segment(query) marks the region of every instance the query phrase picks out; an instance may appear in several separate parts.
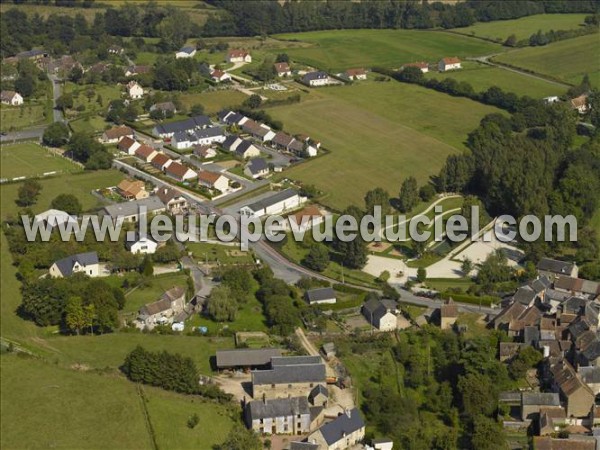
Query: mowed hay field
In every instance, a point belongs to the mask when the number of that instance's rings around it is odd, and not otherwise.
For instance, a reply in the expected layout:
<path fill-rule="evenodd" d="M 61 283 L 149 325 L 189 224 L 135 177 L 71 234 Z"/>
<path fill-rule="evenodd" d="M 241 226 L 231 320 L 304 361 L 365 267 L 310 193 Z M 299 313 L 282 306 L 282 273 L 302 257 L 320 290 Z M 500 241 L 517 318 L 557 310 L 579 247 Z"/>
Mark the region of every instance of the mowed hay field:
<path fill-rule="evenodd" d="M 81 170 L 77 165 L 63 157 L 53 154 L 39 145 L 34 143 L 19 143 L 15 144 L 7 144 L 0 146 L 0 178 L 30 177 L 39 176 L 45 173 L 56 171 L 57 172 L 76 172 Z"/>
<path fill-rule="evenodd" d="M 285 49 L 292 59 L 327 71 L 340 71 L 354 67 L 366 67 L 381 66 L 396 69 L 405 63 L 424 60 L 434 62 L 445 56 L 457 56 L 463 58 L 467 56 L 478 56 L 502 52 L 503 46 L 450 33 L 435 31 L 393 30 L 334 30 L 276 35 L 277 38 L 312 43 L 311 47 Z"/>
<path fill-rule="evenodd" d="M 580 83 L 583 76 L 588 74 L 592 83 L 595 87 L 600 87 L 600 58 L 598 54 L 598 46 L 600 42 L 600 34 L 593 34 L 557 42 L 541 47 L 530 47 L 514 50 L 494 58 L 497 62 L 505 63 L 542 74 L 547 75 L 574 85 Z"/>
<path fill-rule="evenodd" d="M 339 211 L 350 204 L 362 205 L 365 192 L 376 187 L 386 188 L 392 196 L 397 196 L 403 179 L 412 175 L 422 184 L 439 171 L 448 155 L 465 149 L 464 144 L 467 134 L 475 128 L 483 116 L 500 110 L 466 99 L 453 97 L 417 86 L 392 81 L 386 82 L 367 81 L 345 86 L 312 90 L 307 99 L 299 104 L 269 108 L 269 113 L 277 119 L 282 120 L 286 131 L 294 133 L 305 133 L 320 141 L 330 154 L 302 164 L 285 172 L 285 176 L 315 185 L 327 194 L 321 202 Z"/>
<path fill-rule="evenodd" d="M 584 20 L 587 14 L 541 14 L 510 20 L 487 22 L 480 22 L 468 27 L 452 29 L 453 31 L 462 34 L 504 42 L 510 35 L 515 34 L 518 40 L 526 39 L 539 30 L 546 32 L 552 30 L 565 30 L 576 29 L 584 24 Z"/>
<path fill-rule="evenodd" d="M 209 448 L 225 439 L 232 422 L 225 407 L 215 404 L 150 387 L 143 387 L 144 403 L 135 384 L 116 374 L 104 375 L 59 367 L 44 361 L 5 353 L 0 359 L 2 374 L 2 395 L 1 402 L 3 417 L 13 419 L 2 421 L 0 444 L 4 449 L 43 448 L 70 449 L 148 449 L 153 448 L 150 426 L 146 423 L 144 405 L 159 448 L 176 448 L 180 449 Z M 187 427 L 187 421 L 195 412 L 200 418 L 200 424 L 192 430 Z"/>
<path fill-rule="evenodd" d="M 453 78 L 460 82 L 465 81 L 472 85 L 476 92 L 482 92 L 493 86 L 501 87 L 505 92 L 512 92 L 518 95 L 526 95 L 536 98 L 541 98 L 552 95 L 560 95 L 564 94 L 567 88 L 556 83 L 531 76 L 475 62 L 463 61 L 461 70 L 450 71 L 441 73 L 436 71 L 430 71 L 424 76 L 427 78 L 436 78 L 440 80 L 447 78 Z"/>

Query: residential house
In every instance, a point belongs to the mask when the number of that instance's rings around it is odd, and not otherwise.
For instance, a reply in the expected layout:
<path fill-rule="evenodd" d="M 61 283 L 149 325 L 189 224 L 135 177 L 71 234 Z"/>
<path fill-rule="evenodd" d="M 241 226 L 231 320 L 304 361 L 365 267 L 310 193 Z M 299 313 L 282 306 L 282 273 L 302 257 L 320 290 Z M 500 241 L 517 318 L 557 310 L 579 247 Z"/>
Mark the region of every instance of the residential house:
<path fill-rule="evenodd" d="M 7 90 L 3 90 L 0 94 L 0 99 L 1 103 L 13 106 L 19 106 L 23 104 L 24 100 L 22 96 L 18 92 Z"/>
<path fill-rule="evenodd" d="M 289 146 L 289 151 L 290 151 L 300 157 L 313 157 L 317 155 L 317 148 L 313 146 L 308 144 L 308 142 L 304 142 L 299 140 L 293 140 Z"/>
<path fill-rule="evenodd" d="M 140 180 L 125 179 L 120 182 L 117 186 L 117 190 L 120 195 L 124 198 L 128 200 L 137 200 L 149 197 L 149 194 L 146 190 L 145 182 Z"/>
<path fill-rule="evenodd" d="M 131 99 L 140 99 L 143 97 L 144 93 L 144 89 L 135 81 L 130 81 L 127 85 L 127 90 L 128 94 Z"/>
<path fill-rule="evenodd" d="M 327 388 L 321 384 L 316 385 L 311 391 L 308 396 L 308 400 L 311 405 L 315 406 L 319 406 L 326 407 L 328 402 L 329 397 L 329 393 Z"/>
<path fill-rule="evenodd" d="M 260 369 L 269 369 L 272 357 L 282 357 L 282 350 L 278 348 L 265 348 L 261 349 L 241 348 L 243 349 L 219 350 L 216 353 L 215 363 L 218 370 L 237 370 Z"/>
<path fill-rule="evenodd" d="M 260 155 L 260 150 L 249 141 L 247 140 L 241 140 L 243 141 L 236 146 L 235 153 L 239 158 L 245 159 L 254 158 Z"/>
<path fill-rule="evenodd" d="M 100 142 L 107 144 L 111 144 L 120 142 L 120 140 L 128 136 L 130 139 L 134 139 L 135 133 L 133 129 L 124 125 L 113 127 L 104 131 L 100 138 Z"/>
<path fill-rule="evenodd" d="M 55 209 L 50 209 L 34 216 L 34 223 L 44 228 L 48 227 L 52 229 L 57 226 L 71 224 L 75 225 L 77 222 L 77 216 L 69 215 L 67 212 Z"/>
<path fill-rule="evenodd" d="M 459 58 L 453 57 L 447 57 L 441 59 L 438 64 L 438 71 L 443 72 L 451 70 L 461 69 L 461 62 Z"/>
<path fill-rule="evenodd" d="M 559 102 L 560 100 L 558 96 L 547 96 L 549 97 L 545 97 L 542 99 L 544 103 L 549 104 L 551 104 Z"/>
<path fill-rule="evenodd" d="M 443 330 L 447 329 L 451 329 L 455 323 L 458 317 L 458 306 L 451 297 L 440 307 L 440 328 Z"/>
<path fill-rule="evenodd" d="M 269 167 L 266 161 L 262 158 L 254 158 L 249 161 L 246 165 L 244 170 L 244 174 L 254 179 L 258 178 L 263 177 L 269 174 Z"/>
<path fill-rule="evenodd" d="M 521 420 L 523 421 L 533 418 L 539 414 L 541 409 L 545 407 L 560 407 L 560 401 L 559 394 L 555 392 L 544 393 L 538 392 L 521 392 Z"/>
<path fill-rule="evenodd" d="M 309 72 L 305 74 L 302 78 L 302 82 L 307 85 L 311 87 L 315 87 L 327 85 L 329 82 L 329 77 L 327 73 L 322 71 L 315 71 L 313 72 Z"/>
<path fill-rule="evenodd" d="M 366 80 L 367 78 L 367 73 L 365 69 L 363 68 L 356 68 L 354 69 L 349 69 L 344 72 L 344 77 L 351 81 L 360 80 Z"/>
<path fill-rule="evenodd" d="M 577 278 L 578 274 L 578 268 L 576 264 L 572 262 L 567 262 L 546 258 L 541 258 L 537 265 L 537 270 L 540 276 L 544 276 L 553 281 L 559 276 L 568 276 Z"/>
<path fill-rule="evenodd" d="M 165 168 L 165 174 L 170 177 L 176 180 L 181 182 L 193 179 L 198 177 L 197 173 L 193 170 L 186 166 L 176 161 L 174 161 Z"/>
<path fill-rule="evenodd" d="M 242 123 L 241 127 L 243 131 L 250 134 L 257 139 L 263 142 L 271 141 L 275 135 L 275 134 L 267 125 L 259 123 L 251 119 L 249 119 Z"/>
<path fill-rule="evenodd" d="M 275 63 L 274 66 L 275 71 L 279 77 L 287 77 L 292 75 L 292 72 L 288 63 L 286 62 L 278 62 L 280 63 Z"/>
<path fill-rule="evenodd" d="M 150 112 L 156 111 L 160 111 L 164 114 L 174 114 L 178 111 L 174 103 L 170 101 L 166 101 L 168 102 L 163 102 L 157 103 L 151 106 L 150 108 Z"/>
<path fill-rule="evenodd" d="M 577 370 L 582 380 L 593 392 L 597 396 L 600 392 L 600 366 L 579 366 Z"/>
<path fill-rule="evenodd" d="M 589 416 L 595 401 L 595 396 L 592 390 L 585 384 L 572 366 L 564 359 L 551 366 L 550 371 L 553 376 L 553 382 L 561 397 L 566 403 L 566 413 L 567 417 L 575 417 L 577 418 Z"/>
<path fill-rule="evenodd" d="M 210 77 L 213 82 L 218 83 L 229 81 L 231 80 L 231 75 L 228 73 L 224 71 L 218 69 L 215 69 L 210 73 Z"/>
<path fill-rule="evenodd" d="M 409 67 L 415 67 L 421 70 L 422 73 L 428 73 L 429 71 L 429 64 L 426 62 L 416 62 L 412 63 L 405 64 L 400 68 L 403 69 Z"/>
<path fill-rule="evenodd" d="M 124 152 L 130 155 L 134 155 L 135 151 L 142 145 L 139 142 L 128 136 L 124 136 L 126 137 L 121 138 L 117 146 L 119 150 Z"/>
<path fill-rule="evenodd" d="M 98 256 L 96 252 L 87 252 L 66 257 L 54 262 L 50 268 L 49 271 L 50 276 L 54 278 L 61 278 L 70 276 L 76 273 L 83 273 L 91 277 L 98 277 L 100 273 Z"/>
<path fill-rule="evenodd" d="M 288 151 L 290 150 L 290 144 L 294 141 L 294 137 L 284 132 L 280 131 L 275 134 L 271 142 L 274 147 Z"/>
<path fill-rule="evenodd" d="M 360 443 L 365 438 L 365 423 L 357 407 L 350 410 L 347 410 L 332 421 L 323 425 L 319 429 L 308 436 L 307 442 L 317 444 L 319 449 L 326 450 L 341 450 L 349 448 Z"/>
<path fill-rule="evenodd" d="M 164 172 L 169 165 L 173 162 L 174 162 L 170 157 L 163 153 L 156 153 L 156 155 L 154 156 L 150 162 L 153 167 L 161 171 L 162 172 Z"/>
<path fill-rule="evenodd" d="M 562 425 L 566 424 L 567 419 L 565 409 L 559 406 L 551 406 L 549 407 L 541 407 L 539 411 L 538 424 L 539 435 L 542 436 L 553 434 L 560 430 Z"/>
<path fill-rule="evenodd" d="M 243 214 L 249 217 L 260 217 L 267 215 L 279 214 L 291 211 L 301 206 L 306 201 L 306 197 L 302 197 L 295 191 L 291 189 L 287 189 L 273 194 L 273 195 L 240 208 L 240 214 Z"/>
<path fill-rule="evenodd" d="M 157 196 L 150 196 L 150 197 L 138 200 L 134 200 L 116 204 L 108 205 L 103 208 L 103 213 L 108 216 L 114 221 L 122 218 L 124 222 L 138 222 L 141 214 L 154 215 L 165 211 L 166 207 Z"/>
<path fill-rule="evenodd" d="M 210 159 L 216 157 L 217 153 L 216 149 L 215 149 L 209 145 L 203 145 L 197 144 L 193 146 L 193 154 L 197 156 L 202 159 Z"/>
<path fill-rule="evenodd" d="M 589 107 L 588 102 L 588 96 L 587 94 L 583 94 L 579 96 L 570 100 L 570 104 L 572 108 L 573 109 L 577 110 L 579 114 L 585 114 L 588 110 Z"/>
<path fill-rule="evenodd" d="M 381 331 L 394 331 L 397 327 L 397 316 L 396 318 L 397 305 L 395 301 L 386 299 L 381 300 L 379 299 L 372 299 L 363 304 L 362 313 L 370 325 Z"/>
<path fill-rule="evenodd" d="M 204 170 L 199 172 L 198 173 L 198 181 L 200 185 L 208 188 L 217 190 L 221 192 L 226 192 L 229 187 L 229 179 L 223 175 L 219 173 Z"/>
<path fill-rule="evenodd" d="M 316 428 L 316 424 L 311 416 L 311 412 L 307 398 L 303 396 L 297 397 L 257 400 L 247 403 L 244 409 L 244 415 L 246 426 L 251 430 L 257 433 L 266 435 L 275 434 L 283 434 L 298 435 L 307 433 Z"/>
<path fill-rule="evenodd" d="M 251 372 L 252 395 L 255 399 L 259 399 L 263 398 L 267 399 L 292 397 L 297 396 L 307 396 L 316 385 L 326 383 L 326 373 L 325 366 L 320 356 L 290 356 L 286 357 L 271 357 L 270 369 L 266 370 L 255 370 Z"/>
<path fill-rule="evenodd" d="M 151 329 L 158 324 L 167 324 L 172 322 L 174 316 L 182 312 L 185 307 L 185 295 L 186 291 L 184 287 L 176 286 L 164 293 L 158 301 L 144 305 L 139 311 L 137 321 L 142 326 Z"/>
<path fill-rule="evenodd" d="M 154 148 L 148 145 L 144 144 L 142 144 L 135 150 L 134 155 L 138 158 L 142 160 L 147 163 L 151 162 L 152 160 L 158 153 Z"/>
<path fill-rule="evenodd" d="M 591 300 L 597 298 L 600 294 L 600 282 L 596 282 L 584 279 L 567 276 L 558 276 L 554 283 L 554 288 L 558 291 L 566 292 L 576 296 L 587 298 Z"/>
<path fill-rule="evenodd" d="M 156 192 L 157 196 L 166 207 L 167 211 L 173 214 L 178 214 L 183 212 L 188 209 L 189 205 L 187 200 L 178 190 L 168 187 L 159 187 Z"/>
<path fill-rule="evenodd" d="M 208 116 L 200 115 L 183 120 L 172 122 L 159 124 L 155 126 L 152 132 L 154 135 L 164 139 L 170 139 L 177 132 L 191 132 L 196 130 L 205 129 L 211 126 L 213 124 Z"/>
<path fill-rule="evenodd" d="M 175 55 L 176 59 L 183 58 L 189 58 L 193 57 L 196 53 L 196 48 L 191 46 L 185 46 L 178 50 Z"/>
<path fill-rule="evenodd" d="M 298 212 L 287 217 L 290 229 L 294 230 L 298 230 L 299 232 L 308 230 L 320 224 L 324 221 L 324 217 L 320 210 L 317 206 L 313 205 L 309 205 Z"/>
<path fill-rule="evenodd" d="M 232 49 L 228 51 L 226 60 L 230 63 L 244 62 L 248 63 L 252 62 L 252 58 L 249 52 L 245 50 L 241 49 Z"/>
<path fill-rule="evenodd" d="M 308 290 L 305 295 L 305 299 L 309 305 L 322 304 L 336 304 L 336 295 L 334 290 L 330 287 L 323 287 L 325 288 L 320 288 Z"/>
<path fill-rule="evenodd" d="M 221 143 L 226 139 L 224 131 L 221 127 L 211 127 L 209 128 L 192 130 L 190 131 L 183 131 L 175 132 L 172 138 L 171 143 L 172 146 L 178 149 L 182 149 L 191 147 L 195 145 L 209 145 L 215 143 Z"/>
<path fill-rule="evenodd" d="M 158 248 L 158 244 L 151 239 L 147 237 L 142 237 L 136 232 L 132 238 L 127 237 L 125 243 L 127 250 L 134 254 L 154 254 Z"/>
<path fill-rule="evenodd" d="M 151 66 L 145 65 L 132 65 L 127 67 L 125 71 L 125 76 L 127 77 L 146 74 L 151 72 Z"/>
<path fill-rule="evenodd" d="M 247 117 L 239 113 L 229 110 L 222 110 L 218 115 L 219 121 L 227 125 L 242 125 L 245 121 L 249 120 Z"/>
<path fill-rule="evenodd" d="M 243 139 L 236 135 L 230 135 L 226 137 L 226 139 L 221 143 L 221 147 L 225 150 L 232 152 L 234 152 L 237 148 L 243 141 Z"/>
<path fill-rule="evenodd" d="M 119 55 L 124 53 L 124 48 L 117 45 L 113 45 L 108 48 L 108 53 L 113 54 Z"/>

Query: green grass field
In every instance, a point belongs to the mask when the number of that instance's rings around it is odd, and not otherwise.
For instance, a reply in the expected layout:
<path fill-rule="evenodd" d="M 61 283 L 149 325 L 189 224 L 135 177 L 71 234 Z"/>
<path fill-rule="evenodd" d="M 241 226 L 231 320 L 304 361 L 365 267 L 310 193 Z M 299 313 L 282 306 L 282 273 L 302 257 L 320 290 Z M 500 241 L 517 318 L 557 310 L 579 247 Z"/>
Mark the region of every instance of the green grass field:
<path fill-rule="evenodd" d="M 206 114 L 215 114 L 227 107 L 235 107 L 241 105 L 242 102 L 248 98 L 246 95 L 236 90 L 222 90 L 218 91 L 187 94 L 181 96 L 181 101 L 188 109 L 195 104 L 201 104 L 204 106 Z"/>
<path fill-rule="evenodd" d="M 85 113 L 96 112 L 103 110 L 107 110 L 110 101 L 121 98 L 124 93 L 118 85 L 85 85 L 81 86 L 67 81 L 64 90 L 65 93 L 70 93 L 73 95 L 74 103 L 74 109 L 81 106 L 85 107 Z M 99 94 L 102 98 L 102 104 L 98 103 L 97 100 Z M 90 95 L 88 96 L 88 91 Z"/>
<path fill-rule="evenodd" d="M 75 133 L 76 132 L 97 133 L 103 131 L 109 124 L 101 116 L 97 115 L 85 115 L 84 117 L 73 120 L 68 123 Z"/>
<path fill-rule="evenodd" d="M 541 47 L 530 47 L 514 50 L 503 55 L 495 57 L 498 62 L 505 63 L 552 77 L 571 84 L 578 84 L 586 72 L 590 77 L 593 86 L 600 87 L 600 58 L 598 58 L 598 44 L 600 40 L 599 36 L 594 34 L 557 42 Z"/>
<path fill-rule="evenodd" d="M 24 128 L 43 124 L 47 122 L 46 111 L 45 105 L 37 103 L 39 104 L 25 104 L 21 106 L 12 106 L 2 105 L 0 108 L 0 128 L 4 131 L 18 130 Z"/>
<path fill-rule="evenodd" d="M 525 39 L 540 30 L 544 32 L 552 30 L 564 30 L 575 29 L 583 25 L 586 14 L 541 14 L 510 20 L 487 22 L 480 22 L 468 27 L 454 29 L 453 31 L 470 36 L 474 36 L 504 42 L 511 34 L 515 34 L 518 40 Z"/>
<path fill-rule="evenodd" d="M 313 184 L 326 193 L 321 202 L 339 211 L 350 204 L 363 205 L 364 193 L 378 186 L 387 189 L 391 196 L 397 196 L 403 179 L 412 175 L 422 184 L 439 171 L 447 155 L 463 150 L 467 134 L 475 128 L 483 116 L 500 110 L 466 99 L 453 97 L 417 86 L 395 82 L 362 82 L 354 85 L 313 90 L 303 103 L 267 109 L 272 116 L 283 121 L 286 131 L 293 133 L 305 133 L 320 141 L 332 153 L 297 166 L 285 172 L 286 177 Z"/>
<path fill-rule="evenodd" d="M 185 324 L 191 327 L 206 326 L 211 334 L 216 334 L 225 329 L 232 331 L 258 331 L 269 332 L 267 327 L 262 305 L 256 298 L 253 297 L 245 303 L 239 310 L 235 321 L 231 322 L 224 322 L 220 323 L 212 320 L 205 316 L 195 315 Z"/>
<path fill-rule="evenodd" d="M 79 167 L 65 158 L 52 154 L 38 144 L 27 142 L 0 146 L 0 178 L 7 178 L 40 176 L 44 173 L 55 171 L 64 173 L 82 171 Z"/>
<path fill-rule="evenodd" d="M 365 67 L 380 66 L 396 68 L 405 63 L 416 61 L 436 61 L 445 56 L 457 56 L 463 58 L 467 56 L 475 56 L 501 52 L 503 48 L 495 44 L 449 33 L 434 31 L 391 30 L 337 30 L 277 35 L 279 39 L 296 40 L 311 43 L 313 47 L 285 49 L 292 59 L 327 70 L 339 71 L 354 67 Z"/>
<path fill-rule="evenodd" d="M 192 252 L 194 259 L 202 263 L 209 262 L 207 263 L 230 264 L 251 264 L 254 262 L 251 252 L 240 252 L 239 247 L 237 246 L 229 246 L 203 242 L 198 242 L 196 243 L 187 243 L 187 250 Z"/>
<path fill-rule="evenodd" d="M 465 81 L 471 84 L 476 92 L 481 92 L 486 90 L 492 86 L 497 86 L 508 92 L 512 92 L 518 95 L 528 95 L 534 98 L 541 98 L 552 95 L 562 95 L 567 89 L 551 82 L 499 68 L 475 62 L 466 61 L 462 63 L 463 69 L 441 73 L 432 71 L 426 74 L 426 78 L 436 78 L 441 80 L 445 78 L 452 78 L 458 81 Z"/>

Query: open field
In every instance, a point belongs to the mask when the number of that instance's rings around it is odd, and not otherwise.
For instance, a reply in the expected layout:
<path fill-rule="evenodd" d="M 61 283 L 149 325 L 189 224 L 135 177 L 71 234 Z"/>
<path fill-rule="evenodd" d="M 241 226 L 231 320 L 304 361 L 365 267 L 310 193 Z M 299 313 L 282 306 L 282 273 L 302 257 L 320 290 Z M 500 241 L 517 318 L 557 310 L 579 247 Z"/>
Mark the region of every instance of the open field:
<path fill-rule="evenodd" d="M 102 110 L 107 110 L 110 101 L 121 98 L 124 93 L 118 85 L 85 85 L 81 86 L 67 81 L 64 88 L 64 93 L 71 93 L 73 96 L 73 108 L 84 106 L 85 108 L 85 112 L 96 112 Z M 96 100 L 99 95 L 102 99 L 102 105 Z"/>
<path fill-rule="evenodd" d="M 339 211 L 350 204 L 363 205 L 364 193 L 378 186 L 387 189 L 392 197 L 396 196 L 403 179 L 412 174 L 422 184 L 439 171 L 449 154 L 463 150 L 467 134 L 475 128 L 483 116 L 500 110 L 466 99 L 453 97 L 414 85 L 392 82 L 363 82 L 352 85 L 314 90 L 301 104 L 269 108 L 269 112 L 274 118 L 282 120 L 286 131 L 293 133 L 305 133 L 322 142 L 331 154 L 299 165 L 285 172 L 286 177 L 314 184 L 327 194 L 319 201 Z"/>
<path fill-rule="evenodd" d="M 2 406 L 3 416 L 1 446 L 6 449 L 39 448 L 51 447 L 60 449 L 109 448 L 131 449 L 152 448 L 151 434 L 144 417 L 144 404 L 159 448 L 209 448 L 225 439 L 232 422 L 229 411 L 226 407 L 205 401 L 197 397 L 188 397 L 150 387 L 143 387 L 144 403 L 135 384 L 116 374 L 104 375 L 62 368 L 43 361 L 7 354 L 0 358 L 2 373 Z M 187 428 L 187 421 L 195 412 L 200 418 L 200 424 L 193 429 Z"/>
<path fill-rule="evenodd" d="M 97 115 L 85 115 L 85 116 L 69 122 L 70 127 L 72 128 L 74 132 L 83 132 L 92 134 L 101 132 L 109 125 L 101 116 Z"/>
<path fill-rule="evenodd" d="M 203 105 L 207 114 L 215 114 L 225 108 L 239 106 L 248 96 L 236 90 L 221 90 L 215 91 L 181 95 L 181 102 L 189 109 L 193 105 L 198 103 Z"/>
<path fill-rule="evenodd" d="M 27 142 L 23 143 L 4 145 L 0 146 L 0 178 L 12 178 L 24 176 L 27 177 L 40 176 L 44 173 L 54 171 L 66 173 L 69 172 L 77 172 L 81 170 L 79 167 L 69 160 L 51 153 L 39 145 L 34 143 Z"/>
<path fill-rule="evenodd" d="M 425 75 L 426 78 L 436 78 L 440 80 L 447 78 L 452 78 L 460 82 L 465 81 L 472 85 L 476 92 L 481 92 L 486 90 L 492 86 L 497 86 L 508 92 L 512 92 L 518 95 L 526 95 L 536 98 L 541 98 L 552 95 L 562 95 L 567 89 L 551 82 L 507 70 L 497 67 L 490 66 L 480 63 L 467 61 L 462 63 L 462 70 L 450 71 L 442 73 L 438 72 L 430 72 Z"/>
<path fill-rule="evenodd" d="M 572 84 L 578 84 L 586 72 L 590 77 L 593 86 L 600 87 L 600 59 L 597 52 L 599 36 L 594 34 L 557 42 L 541 47 L 529 47 L 512 51 L 494 58 L 499 62 L 509 64 L 517 67 L 547 75 Z"/>
<path fill-rule="evenodd" d="M 329 71 L 339 71 L 354 67 L 363 67 L 382 66 L 395 69 L 405 63 L 416 61 L 436 61 L 445 56 L 456 56 L 460 57 L 484 55 L 504 51 L 499 45 L 449 33 L 434 31 L 390 30 L 336 30 L 276 35 L 279 39 L 295 40 L 312 43 L 313 47 L 285 49 L 292 59 Z"/>
<path fill-rule="evenodd" d="M 16 130 L 37 125 L 43 124 L 47 122 L 46 113 L 46 108 L 42 103 L 34 104 L 26 103 L 21 106 L 12 106 L 2 105 L 0 108 L 0 128 L 4 131 Z"/>
<path fill-rule="evenodd" d="M 209 262 L 207 263 L 228 264 L 252 264 L 254 263 L 252 255 L 250 252 L 241 252 L 238 245 L 230 246 L 203 242 L 187 243 L 187 250 L 192 252 L 195 260 L 201 263 Z"/>
<path fill-rule="evenodd" d="M 207 327 L 210 334 L 216 334 L 223 329 L 227 329 L 231 331 L 258 331 L 269 332 L 267 327 L 262 305 L 254 296 L 244 304 L 239 309 L 237 315 L 236 320 L 232 322 L 228 322 L 218 323 L 205 316 L 195 315 L 186 323 L 186 326 L 194 327 L 203 326 Z"/>
<path fill-rule="evenodd" d="M 504 20 L 489 22 L 480 22 L 468 27 L 452 29 L 452 31 L 470 36 L 474 36 L 504 42 L 510 35 L 515 34 L 518 40 L 525 39 L 540 30 L 544 32 L 552 30 L 566 30 L 575 29 L 583 25 L 586 14 L 541 14 L 510 20 Z"/>

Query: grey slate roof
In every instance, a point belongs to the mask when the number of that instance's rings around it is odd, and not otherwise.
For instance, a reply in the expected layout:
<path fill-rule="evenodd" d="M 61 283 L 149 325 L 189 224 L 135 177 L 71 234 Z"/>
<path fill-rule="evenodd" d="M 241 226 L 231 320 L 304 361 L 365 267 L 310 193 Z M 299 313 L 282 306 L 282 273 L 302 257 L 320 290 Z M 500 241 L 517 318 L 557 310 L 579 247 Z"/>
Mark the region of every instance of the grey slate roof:
<path fill-rule="evenodd" d="M 345 436 L 355 432 L 365 426 L 365 424 L 358 409 L 355 408 L 347 413 L 341 414 L 334 420 L 324 425 L 319 429 L 325 440 L 329 446 L 339 441 Z"/>
<path fill-rule="evenodd" d="M 551 281 L 545 276 L 541 276 L 530 283 L 531 288 L 538 294 L 551 286 Z"/>
<path fill-rule="evenodd" d="M 218 117 L 220 121 L 229 125 L 237 124 L 241 120 L 246 117 L 241 114 L 230 110 L 224 110 L 226 111 L 221 111 L 218 115 Z"/>
<path fill-rule="evenodd" d="M 165 206 L 161 200 L 156 196 L 151 196 L 146 198 L 105 206 L 104 209 L 105 213 L 114 219 L 120 216 L 127 217 L 140 214 L 140 206 L 145 206 L 147 209 L 147 213 L 151 213 L 155 211 L 164 210 Z"/>
<path fill-rule="evenodd" d="M 197 129 L 190 131 L 176 131 L 173 136 L 175 140 L 179 142 L 190 141 L 194 141 L 205 138 L 210 137 L 214 137 L 224 135 L 224 130 L 220 127 L 211 127 L 202 129 Z"/>
<path fill-rule="evenodd" d="M 526 326 L 525 328 L 524 326 L 523 339 L 524 343 L 529 345 L 533 345 L 539 341 L 540 337 L 540 333 L 538 328 L 534 326 Z"/>
<path fill-rule="evenodd" d="M 275 357 L 271 359 L 272 370 L 260 370 L 252 372 L 252 381 L 253 385 L 260 385 L 313 382 L 319 383 L 325 382 L 326 375 L 325 366 L 319 356 L 302 356 L 298 357 Z"/>
<path fill-rule="evenodd" d="M 248 415 L 251 420 L 292 416 L 300 415 L 309 415 L 310 413 L 308 401 L 306 397 L 292 397 L 290 398 L 283 398 L 261 401 L 263 400 L 255 400 L 248 403 L 246 407 Z"/>
<path fill-rule="evenodd" d="M 513 297 L 514 301 L 525 305 L 529 305 L 531 301 L 535 299 L 536 294 L 532 288 L 528 286 L 522 286 L 516 291 Z"/>
<path fill-rule="evenodd" d="M 180 52 L 184 52 L 188 54 L 191 54 L 195 49 L 194 47 L 190 46 L 184 46 L 178 51 Z"/>
<path fill-rule="evenodd" d="M 559 393 L 548 393 L 526 392 L 522 392 L 522 405 L 532 405 L 555 406 L 560 406 Z"/>
<path fill-rule="evenodd" d="M 558 274 L 569 275 L 574 267 L 574 263 L 561 261 L 548 258 L 543 258 L 538 262 L 537 269 Z"/>
<path fill-rule="evenodd" d="M 238 156 L 242 156 L 243 157 L 245 152 L 251 147 L 253 146 L 252 142 L 251 142 L 247 140 L 242 140 L 242 142 L 236 147 L 235 152 Z"/>
<path fill-rule="evenodd" d="M 301 442 L 295 441 L 290 443 L 290 450 L 318 450 L 319 448 L 318 444 L 316 444 L 308 442 Z"/>
<path fill-rule="evenodd" d="M 580 297 L 572 296 L 565 301 L 562 305 L 563 309 L 563 313 L 571 313 L 576 314 L 580 313 L 581 309 L 585 307 L 587 300 Z"/>
<path fill-rule="evenodd" d="M 600 357 L 600 342 L 596 339 L 586 347 L 582 354 L 585 358 L 585 359 L 589 361 L 593 361 Z"/>
<path fill-rule="evenodd" d="M 319 395 L 323 395 L 328 398 L 329 396 L 328 389 L 324 386 L 321 384 L 319 384 L 313 388 L 309 394 L 308 398 L 311 403 L 313 402 L 314 398 L 315 398 Z"/>
<path fill-rule="evenodd" d="M 211 125 L 211 122 L 209 117 L 202 115 L 198 116 L 192 117 L 191 118 L 179 121 L 161 124 L 156 126 L 156 130 L 161 134 L 168 134 L 177 132 L 195 130 L 193 129 L 207 127 Z"/>
<path fill-rule="evenodd" d="M 297 194 L 297 192 L 291 189 L 285 189 L 287 190 L 280 191 L 266 198 L 253 203 L 246 206 L 254 212 L 259 211 L 276 204 L 280 202 L 291 198 Z"/>
<path fill-rule="evenodd" d="M 396 307 L 391 307 L 396 303 L 391 303 L 388 301 L 376 299 L 371 299 L 363 305 L 363 312 L 365 316 L 370 320 L 372 316 L 373 322 L 380 320 L 384 315 Z"/>
<path fill-rule="evenodd" d="M 99 262 L 97 252 L 87 252 L 69 256 L 55 262 L 58 268 L 63 275 L 64 276 L 68 276 L 72 275 L 73 271 L 73 267 L 76 262 L 83 266 L 87 266 L 97 264 Z"/>
<path fill-rule="evenodd" d="M 325 287 L 323 288 L 313 289 L 306 292 L 306 297 L 309 303 L 319 301 L 331 299 L 335 299 L 336 295 L 334 291 L 331 287 Z"/>
<path fill-rule="evenodd" d="M 319 79 L 326 79 L 328 76 L 326 72 L 320 71 L 316 71 L 314 72 L 310 72 L 306 73 L 303 77 L 303 81 L 307 81 L 306 82 Z"/>
<path fill-rule="evenodd" d="M 270 363 L 272 357 L 281 356 L 281 349 L 277 348 L 267 348 L 263 349 L 244 349 L 220 350 L 216 352 L 216 364 L 218 368 L 244 367 L 261 366 L 265 366 Z"/>
<path fill-rule="evenodd" d="M 247 167 L 250 171 L 253 174 L 257 174 L 262 172 L 267 169 L 268 169 L 268 165 L 266 161 L 262 158 L 255 158 L 253 159 L 252 159 L 248 162 Z"/>
<path fill-rule="evenodd" d="M 223 143 L 221 145 L 224 149 L 229 150 L 234 150 L 234 145 L 239 138 L 240 140 L 239 136 L 235 135 L 231 135 L 227 136 Z"/>
<path fill-rule="evenodd" d="M 588 366 L 581 366 L 577 369 L 583 381 L 588 384 L 592 383 L 596 384 L 600 383 L 600 367 Z"/>

